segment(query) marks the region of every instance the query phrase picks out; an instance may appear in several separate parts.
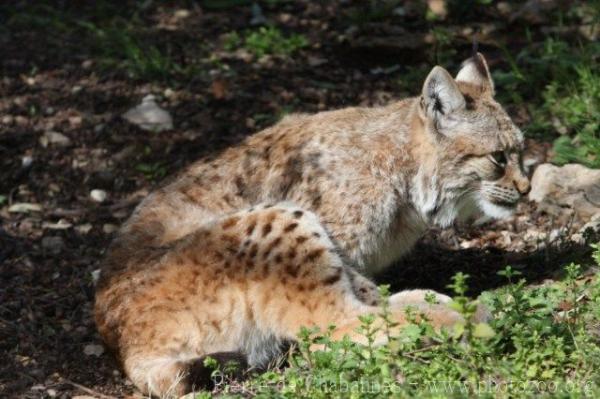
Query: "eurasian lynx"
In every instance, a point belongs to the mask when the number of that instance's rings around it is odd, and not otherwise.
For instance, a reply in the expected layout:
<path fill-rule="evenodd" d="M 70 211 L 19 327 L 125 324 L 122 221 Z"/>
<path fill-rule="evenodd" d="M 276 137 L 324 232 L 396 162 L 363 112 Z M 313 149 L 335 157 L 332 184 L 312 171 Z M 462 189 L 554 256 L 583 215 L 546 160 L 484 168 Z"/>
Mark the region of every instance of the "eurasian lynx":
<path fill-rule="evenodd" d="M 220 352 L 239 352 L 254 366 L 264 365 L 277 354 L 283 341 L 294 339 L 302 326 L 337 326 L 332 337 L 340 338 L 347 334 L 354 340 L 364 339 L 354 331 L 360 314 L 378 313 L 376 288 L 365 276 L 382 269 L 408 251 L 429 225 L 447 226 L 457 219 L 482 213 L 494 217 L 505 217 L 530 187 L 521 167 L 522 134 L 493 97 L 494 89 L 485 59 L 479 54 L 466 61 L 455 79 L 444 69 L 436 65 L 426 79 L 420 96 L 377 108 L 350 108 L 310 115 L 292 115 L 221 154 L 215 160 L 193 163 L 177 180 L 153 193 L 141 203 L 109 248 L 97 287 L 95 310 L 97 326 L 107 344 L 116 351 L 129 378 L 144 392 L 155 395 L 183 394 L 193 388 L 202 356 Z M 402 324 L 407 304 L 417 306 L 438 327 L 452 325 L 462 317 L 445 306 L 449 298 L 438 294 L 439 304 L 431 305 L 424 300 L 425 290 L 396 293 L 390 300 L 393 316 Z"/>

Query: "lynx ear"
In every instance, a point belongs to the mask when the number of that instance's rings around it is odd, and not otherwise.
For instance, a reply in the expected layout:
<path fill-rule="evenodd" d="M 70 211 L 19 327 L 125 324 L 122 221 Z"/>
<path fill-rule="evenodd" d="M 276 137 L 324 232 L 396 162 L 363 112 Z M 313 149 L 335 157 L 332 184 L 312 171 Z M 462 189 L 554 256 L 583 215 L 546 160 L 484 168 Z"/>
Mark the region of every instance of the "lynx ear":
<path fill-rule="evenodd" d="M 493 95 L 494 91 L 494 84 L 486 61 L 484 57 L 481 53 L 476 53 L 474 56 L 463 62 L 461 70 L 457 73 L 456 80 L 458 82 L 465 82 L 480 87 L 483 91 L 487 91 Z"/>
<path fill-rule="evenodd" d="M 424 108 L 427 114 L 437 125 L 441 117 L 459 109 L 465 108 L 465 100 L 456 83 L 450 74 L 443 67 L 435 66 L 427 77 L 424 84 L 422 92 Z"/>

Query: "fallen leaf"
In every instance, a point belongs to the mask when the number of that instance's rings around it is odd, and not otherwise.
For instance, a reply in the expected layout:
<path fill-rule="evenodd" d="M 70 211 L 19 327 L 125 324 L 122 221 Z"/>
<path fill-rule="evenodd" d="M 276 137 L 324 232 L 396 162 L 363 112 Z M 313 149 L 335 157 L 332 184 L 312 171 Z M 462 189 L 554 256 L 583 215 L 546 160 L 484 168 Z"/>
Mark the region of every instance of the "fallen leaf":
<path fill-rule="evenodd" d="M 72 227 L 72 224 L 63 219 L 60 219 L 57 223 L 43 222 L 42 224 L 42 228 L 46 229 L 55 230 L 64 230 Z"/>
<path fill-rule="evenodd" d="M 33 203 L 15 203 L 9 207 L 8 211 L 12 213 L 23 213 L 36 212 L 40 212 L 42 209 L 41 205 Z"/>
<path fill-rule="evenodd" d="M 50 144 L 52 144 L 65 147 L 70 145 L 71 141 L 68 137 L 61 133 L 52 131 L 48 131 L 41 136 L 39 140 L 40 144 L 44 147 L 46 147 Z"/>
<path fill-rule="evenodd" d="M 211 87 L 211 91 L 216 100 L 221 100 L 227 98 L 228 94 L 228 87 L 227 82 L 221 79 L 217 79 L 212 82 Z"/>

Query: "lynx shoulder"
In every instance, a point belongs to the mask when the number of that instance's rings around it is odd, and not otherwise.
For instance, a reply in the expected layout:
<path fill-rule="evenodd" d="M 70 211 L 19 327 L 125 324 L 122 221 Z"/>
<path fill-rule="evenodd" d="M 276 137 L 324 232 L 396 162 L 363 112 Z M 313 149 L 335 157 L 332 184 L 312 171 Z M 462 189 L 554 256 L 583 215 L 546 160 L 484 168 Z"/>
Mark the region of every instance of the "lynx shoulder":
<path fill-rule="evenodd" d="M 455 220 L 483 214 L 493 217 L 507 216 L 530 187 L 521 167 L 522 134 L 494 98 L 494 87 L 485 59 L 479 54 L 466 61 L 455 79 L 442 67 L 435 67 L 425 79 L 421 95 L 378 108 L 350 108 L 311 115 L 292 115 L 209 161 L 198 161 L 182 173 L 179 178 L 146 197 L 122 228 L 107 252 L 97 288 L 95 310 L 97 326 L 106 343 L 116 351 L 128 376 L 145 393 L 160 396 L 181 395 L 197 385 L 204 355 L 238 353 L 252 366 L 263 366 L 279 353 L 282 342 L 294 339 L 302 326 L 326 327 L 335 323 L 334 338 L 365 339 L 355 332 L 360 314 L 377 313 L 378 293 L 368 276 L 403 256 L 430 225 L 447 226 Z M 445 306 L 449 298 L 439 294 L 437 306 L 425 301 L 426 290 L 400 292 L 391 297 L 392 313 L 401 326 L 407 305 L 417 306 L 439 327 L 452 325 L 462 318 Z"/>

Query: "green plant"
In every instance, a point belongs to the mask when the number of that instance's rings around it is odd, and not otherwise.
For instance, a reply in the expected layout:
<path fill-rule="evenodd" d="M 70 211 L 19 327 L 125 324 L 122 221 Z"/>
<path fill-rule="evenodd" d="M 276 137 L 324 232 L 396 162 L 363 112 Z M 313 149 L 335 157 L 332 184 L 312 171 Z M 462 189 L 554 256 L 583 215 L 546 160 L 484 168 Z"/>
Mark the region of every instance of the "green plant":
<path fill-rule="evenodd" d="M 554 123 L 566 134 L 555 141 L 554 149 L 556 154 L 555 160 L 557 163 L 578 162 L 593 167 L 600 167 L 600 74 L 597 69 L 593 69 L 588 66 L 580 66 L 575 68 L 576 77 L 572 83 L 561 87 L 554 82 L 547 87 L 544 93 L 544 97 L 548 111 L 554 118 Z"/>
<path fill-rule="evenodd" d="M 532 33 L 527 31 L 526 37 L 530 44 L 513 57 L 510 51 L 501 45 L 510 68 L 509 71 L 494 71 L 494 77 L 498 86 L 503 87 L 499 94 L 504 102 L 516 104 L 527 109 L 531 120 L 526 132 L 529 136 L 554 140 L 554 161 L 559 164 L 570 162 L 577 162 L 592 167 L 600 167 L 600 98 L 600 82 L 599 65 L 600 43 L 583 39 L 571 40 L 564 36 L 555 35 L 546 37 L 542 43 L 535 42 Z M 600 2 L 595 1 L 584 4 L 580 4 L 565 15 L 561 14 L 557 16 L 556 24 L 559 28 L 569 19 L 574 23 L 585 23 L 590 32 L 597 31 L 600 26 Z"/>
<path fill-rule="evenodd" d="M 135 169 L 143 174 L 147 179 L 152 180 L 159 180 L 163 178 L 166 174 L 167 170 L 163 162 L 157 162 L 153 163 L 140 163 L 135 166 Z"/>
<path fill-rule="evenodd" d="M 225 37 L 224 46 L 225 50 L 231 51 L 242 46 L 259 58 L 268 55 L 279 55 L 288 56 L 308 45 L 308 41 L 303 35 L 297 34 L 286 36 L 277 28 L 272 26 L 268 27 L 261 27 L 254 31 L 246 32 L 243 37 L 236 32 L 231 32 Z"/>
<path fill-rule="evenodd" d="M 169 54 L 155 45 L 144 41 L 136 34 L 128 22 L 115 18 L 109 25 L 101 27 L 89 21 L 81 21 L 77 23 L 92 36 L 90 40 L 94 50 L 100 57 L 100 61 L 104 67 L 116 67 L 125 69 L 130 77 L 145 80 L 166 79 L 177 73 L 185 73 L 184 68 L 173 60 Z"/>

